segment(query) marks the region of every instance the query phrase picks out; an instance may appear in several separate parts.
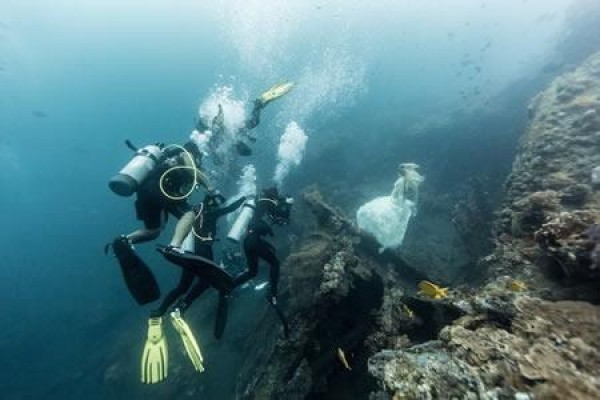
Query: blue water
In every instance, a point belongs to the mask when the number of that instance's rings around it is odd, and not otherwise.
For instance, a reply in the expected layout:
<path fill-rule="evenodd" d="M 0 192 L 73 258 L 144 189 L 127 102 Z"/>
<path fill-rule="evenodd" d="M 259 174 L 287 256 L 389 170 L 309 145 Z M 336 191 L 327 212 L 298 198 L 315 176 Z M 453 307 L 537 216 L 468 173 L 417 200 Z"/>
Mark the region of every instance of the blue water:
<path fill-rule="evenodd" d="M 183 143 L 190 133 L 200 104 L 220 87 L 232 86 L 235 97 L 248 102 L 269 85 L 288 79 L 297 83 L 293 92 L 264 110 L 253 163 L 257 166 L 261 183 L 268 184 L 275 168 L 278 139 L 288 122 L 296 120 L 309 136 L 305 160 L 289 174 L 285 190 L 296 195 L 305 184 L 316 183 L 331 185 L 346 174 L 353 174 L 336 189 L 358 190 L 347 182 L 357 182 L 372 190 L 374 186 L 389 187 L 399 162 L 418 161 L 439 190 L 458 184 L 460 177 L 438 177 L 442 167 L 439 139 L 462 133 L 451 123 L 461 116 L 493 111 L 496 97 L 517 80 L 540 74 L 562 30 L 569 0 L 521 1 L 462 0 L 458 1 L 292 1 L 149 1 L 3 0 L 0 4 L 0 240 L 3 251 L 0 267 L 0 348 L 6 372 L 1 377 L 2 398 L 137 398 L 168 395 L 138 384 L 138 362 L 148 310 L 135 305 L 125 289 L 114 261 L 102 254 L 103 245 L 118 234 L 137 228 L 132 199 L 119 198 L 107 189 L 107 181 L 130 156 L 122 141 Z M 217 389 L 235 380 L 235 372 L 226 379 L 228 364 L 214 366 L 222 374 L 210 373 L 197 377 L 204 399 L 218 399 L 233 393 Z M 454 164 L 483 148 L 490 155 L 503 133 L 492 127 L 472 133 L 474 148 L 457 146 Z M 149 244 L 141 249 L 166 289 L 177 281 L 178 271 L 161 263 Z M 232 342 L 209 346 L 210 357 L 238 363 Z M 235 309 L 230 324 L 252 329 L 252 318 Z M 130 367 L 126 379 L 107 379 L 114 363 Z M 204 317 L 194 325 L 208 337 L 212 320 Z M 348 199 L 349 215 L 360 204 Z M 385 154 L 384 164 L 378 164 L 378 155 Z M 205 383 L 221 377 L 220 385 Z M 168 230 L 157 242 L 166 243 Z M 505 129 L 512 139 L 519 133 Z M 411 151 L 405 143 L 419 143 Z M 453 144 L 446 139 L 444 149 Z"/>

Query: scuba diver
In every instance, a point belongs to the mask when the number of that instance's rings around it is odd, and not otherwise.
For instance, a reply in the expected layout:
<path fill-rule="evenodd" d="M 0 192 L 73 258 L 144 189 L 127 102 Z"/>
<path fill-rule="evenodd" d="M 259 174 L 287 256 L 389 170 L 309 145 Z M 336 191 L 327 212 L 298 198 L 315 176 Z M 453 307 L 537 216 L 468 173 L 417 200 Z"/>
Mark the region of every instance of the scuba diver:
<path fill-rule="evenodd" d="M 248 269 L 234 278 L 235 287 L 240 286 L 257 275 L 259 260 L 263 258 L 270 266 L 269 285 L 270 289 L 269 302 L 273 305 L 277 304 L 278 287 L 280 268 L 280 262 L 277 256 L 275 247 L 264 239 L 265 236 L 275 236 L 269 222 L 274 225 L 288 225 L 290 218 L 290 214 L 293 201 L 291 197 L 280 196 L 277 187 L 263 190 L 262 195 L 251 202 L 245 204 L 246 215 L 240 215 L 228 235 L 229 240 L 239 241 L 244 234 L 243 247 Z"/>
<path fill-rule="evenodd" d="M 260 123 L 260 114 L 262 110 L 266 105 L 288 93 L 294 86 L 294 82 L 288 82 L 279 84 L 273 86 L 261 94 L 254 102 L 253 108 L 250 118 L 245 121 L 243 128 L 235 133 L 235 141 L 234 146 L 238 155 L 243 156 L 251 156 L 252 150 L 248 142 L 254 142 L 258 139 L 249 132 L 253 129 Z M 221 164 L 225 161 L 222 159 L 223 155 L 218 151 L 223 145 L 226 140 L 225 123 L 223 108 L 219 103 L 217 115 L 212 119 L 210 128 L 201 118 L 197 121 L 194 133 L 197 135 L 204 135 L 217 164 Z"/>
<path fill-rule="evenodd" d="M 189 219 L 180 220 L 176 229 L 183 233 L 192 232 L 194 241 L 193 254 L 213 261 L 213 243 L 216 239 L 217 223 L 218 218 L 230 213 L 239 208 L 246 200 L 243 196 L 228 206 L 220 208 L 225 199 L 219 193 L 208 193 L 200 204 L 193 209 L 195 217 L 191 224 Z M 197 297 L 201 295 L 209 286 L 202 278 L 201 274 L 196 274 L 188 269 L 183 269 L 180 281 L 177 287 L 166 296 L 160 307 L 152 312 L 152 318 L 164 315 L 167 310 L 176 300 L 180 299 L 176 306 L 182 314 Z M 171 251 L 181 249 L 182 241 L 177 241 L 181 236 L 175 237 L 169 246 Z M 185 298 L 181 298 L 191 287 L 195 276 L 199 280 Z"/>
<path fill-rule="evenodd" d="M 172 324 L 180 336 L 187 354 L 197 372 L 204 371 L 202 356 L 196 340 L 188 325 L 183 318 L 183 314 L 193 301 L 211 287 L 215 287 L 219 292 L 219 297 L 214 335 L 218 340 L 222 335 L 226 326 L 229 294 L 233 288 L 233 278 L 225 271 L 214 263 L 212 246 L 216 236 L 218 218 L 234 211 L 245 201 L 245 196 L 224 207 L 219 207 L 226 201 L 219 193 L 208 193 L 200 204 L 192 209 L 195 216 L 191 222 L 187 219 L 180 220 L 176 229 L 184 235 L 174 237 L 170 245 L 165 247 L 159 246 L 158 250 L 170 261 L 182 267 L 182 272 L 179 284 L 165 298 L 158 309 L 152 311 L 148 323 L 148 335 L 142 358 L 142 383 L 156 383 L 162 381 L 166 376 L 168 368 L 168 357 L 165 352 L 166 341 L 162 326 L 163 317 L 171 305 L 179 299 L 170 315 Z M 198 279 L 190 291 L 194 278 Z M 189 246 L 189 240 L 193 240 L 193 245 Z M 186 242 L 178 239 L 185 237 Z"/>
<path fill-rule="evenodd" d="M 133 245 L 153 240 L 158 237 L 165 226 L 169 213 L 178 219 L 193 221 L 194 215 L 191 207 L 186 200 L 199 185 L 203 185 L 208 191 L 212 190 L 203 174 L 197 169 L 201 162 L 202 155 L 194 141 L 189 141 L 182 146 L 176 145 L 153 144 L 138 149 L 127 140 L 126 145 L 136 153 L 133 159 L 116 175 L 109 182 L 109 186 L 113 192 L 124 197 L 136 193 L 135 207 L 137 219 L 143 222 L 144 227 L 126 235 L 121 235 L 105 246 L 105 254 L 111 247 L 119 262 L 125 282 L 134 299 L 141 305 L 157 300 L 160 296 L 160 290 L 151 270 L 135 252 Z M 186 233 L 176 227 L 172 241 L 183 241 Z"/>

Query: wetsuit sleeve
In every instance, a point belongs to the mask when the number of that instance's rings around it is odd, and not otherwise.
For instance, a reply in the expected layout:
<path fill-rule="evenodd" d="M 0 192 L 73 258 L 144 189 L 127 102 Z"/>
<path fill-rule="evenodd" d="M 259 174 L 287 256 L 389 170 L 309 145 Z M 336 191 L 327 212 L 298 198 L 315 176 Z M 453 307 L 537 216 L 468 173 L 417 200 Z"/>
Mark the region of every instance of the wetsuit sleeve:
<path fill-rule="evenodd" d="M 237 200 L 229 205 L 225 207 L 220 209 L 216 212 L 217 216 L 217 217 L 225 215 L 234 211 L 240 207 L 244 202 L 246 200 L 246 196 L 243 196 Z"/>

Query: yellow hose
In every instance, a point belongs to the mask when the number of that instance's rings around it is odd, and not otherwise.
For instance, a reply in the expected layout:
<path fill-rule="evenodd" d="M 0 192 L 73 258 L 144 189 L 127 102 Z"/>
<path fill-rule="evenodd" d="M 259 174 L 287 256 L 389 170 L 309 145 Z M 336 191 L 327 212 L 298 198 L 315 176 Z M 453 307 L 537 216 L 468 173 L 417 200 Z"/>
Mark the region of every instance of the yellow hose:
<path fill-rule="evenodd" d="M 200 175 L 205 183 L 206 179 L 203 175 L 197 168 L 194 159 L 190 153 L 182 146 L 176 144 L 172 144 L 165 147 L 165 149 L 173 147 L 181 150 L 190 161 L 191 166 L 175 166 L 170 168 L 161 175 L 159 182 L 159 187 L 163 195 L 168 198 L 172 200 L 182 200 L 188 198 L 192 194 L 199 182 L 198 176 Z M 190 168 L 193 172 L 193 184 L 188 192 L 183 195 L 179 196 L 173 195 L 168 193 L 164 187 L 164 181 L 166 177 L 169 174 L 177 170 L 182 170 L 180 169 L 190 170 Z M 207 184 L 204 185 L 208 188 Z"/>

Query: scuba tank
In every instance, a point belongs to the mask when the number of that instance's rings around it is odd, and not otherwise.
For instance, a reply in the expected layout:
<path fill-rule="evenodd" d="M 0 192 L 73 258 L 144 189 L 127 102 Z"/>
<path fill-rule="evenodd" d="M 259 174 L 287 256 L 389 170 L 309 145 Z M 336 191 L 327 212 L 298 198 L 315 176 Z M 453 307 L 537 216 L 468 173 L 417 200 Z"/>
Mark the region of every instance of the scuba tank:
<path fill-rule="evenodd" d="M 242 237 L 245 233 L 250 222 L 254 214 L 256 207 L 256 202 L 254 198 L 250 198 L 252 199 L 247 200 L 242 207 L 241 211 L 230 230 L 227 236 L 228 239 L 236 243 L 240 241 Z"/>
<path fill-rule="evenodd" d="M 183 242 L 181 246 L 181 249 L 187 252 L 195 253 L 195 239 L 194 235 L 192 231 L 190 231 L 190 232 L 186 237 Z"/>
<path fill-rule="evenodd" d="M 139 187 L 159 163 L 163 153 L 162 148 L 158 145 L 148 145 L 138 149 L 128 141 L 126 141 L 127 146 L 136 152 L 135 156 L 120 170 L 118 174 L 112 177 L 109 182 L 109 186 L 112 191 L 118 195 L 123 196 L 130 196 L 137 191 Z"/>

